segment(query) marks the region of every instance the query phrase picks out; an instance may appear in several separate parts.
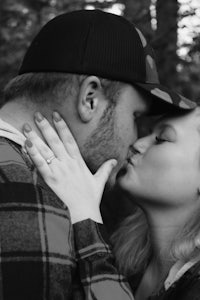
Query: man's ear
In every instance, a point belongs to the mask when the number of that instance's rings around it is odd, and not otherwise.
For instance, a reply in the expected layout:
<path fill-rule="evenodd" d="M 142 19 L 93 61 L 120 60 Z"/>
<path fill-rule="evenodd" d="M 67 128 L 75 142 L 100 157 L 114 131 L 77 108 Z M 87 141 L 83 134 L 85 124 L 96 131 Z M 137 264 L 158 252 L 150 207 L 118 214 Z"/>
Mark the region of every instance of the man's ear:
<path fill-rule="evenodd" d="M 100 92 L 101 90 L 101 84 L 99 78 L 95 76 L 88 76 L 82 83 L 80 89 L 78 99 L 78 107 L 77 105 L 78 112 L 80 117 L 83 122 L 87 122 L 91 121 L 97 110 L 98 109 Z"/>

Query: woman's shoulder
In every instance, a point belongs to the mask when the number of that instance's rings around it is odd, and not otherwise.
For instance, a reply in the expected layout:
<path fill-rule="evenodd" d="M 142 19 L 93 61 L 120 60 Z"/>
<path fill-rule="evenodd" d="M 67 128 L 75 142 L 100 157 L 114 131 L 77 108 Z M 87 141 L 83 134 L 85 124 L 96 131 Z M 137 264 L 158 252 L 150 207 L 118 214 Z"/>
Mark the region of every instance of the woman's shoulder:
<path fill-rule="evenodd" d="M 175 300 L 179 299 L 184 300 L 196 300 L 200 299 L 200 260 L 198 260 L 176 281 L 174 282 L 170 288 L 166 291 L 162 297 L 154 298 L 151 299 L 154 300 L 160 300 L 158 299 L 167 300 Z"/>

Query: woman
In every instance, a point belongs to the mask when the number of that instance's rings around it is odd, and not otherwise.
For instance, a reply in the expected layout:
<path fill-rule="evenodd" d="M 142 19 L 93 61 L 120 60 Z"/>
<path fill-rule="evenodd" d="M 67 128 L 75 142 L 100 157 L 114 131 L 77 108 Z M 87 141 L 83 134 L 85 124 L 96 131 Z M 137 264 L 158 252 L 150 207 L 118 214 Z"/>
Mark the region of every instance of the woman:
<path fill-rule="evenodd" d="M 134 145 L 131 158 L 127 160 L 126 170 L 118 180 L 120 186 L 138 207 L 139 212 L 127 220 L 113 237 L 115 253 L 120 269 L 127 275 L 132 275 L 129 279 L 133 281 L 133 292 L 136 300 L 155 299 L 182 299 L 194 300 L 200 298 L 200 224 L 199 220 L 200 212 L 200 108 L 186 113 L 180 113 L 163 118 L 154 127 L 151 134 L 138 140 Z M 68 206 L 74 223 L 84 219 L 90 218 L 97 222 L 102 222 L 99 210 L 99 205 L 105 182 L 113 166 L 113 162 L 107 162 L 94 176 L 90 173 L 82 159 L 78 149 L 63 120 L 62 119 L 55 125 L 63 145 L 59 140 L 52 128 L 48 125 L 45 119 L 43 123 L 37 124 L 51 148 L 43 145 L 43 151 L 38 151 L 41 147 L 41 140 L 33 133 L 25 133 L 29 140 L 26 144 L 28 152 L 47 183 L 54 191 Z M 70 199 L 66 199 L 67 196 L 65 192 L 66 184 L 71 193 Z M 70 178 L 71 170 L 75 176 Z"/>

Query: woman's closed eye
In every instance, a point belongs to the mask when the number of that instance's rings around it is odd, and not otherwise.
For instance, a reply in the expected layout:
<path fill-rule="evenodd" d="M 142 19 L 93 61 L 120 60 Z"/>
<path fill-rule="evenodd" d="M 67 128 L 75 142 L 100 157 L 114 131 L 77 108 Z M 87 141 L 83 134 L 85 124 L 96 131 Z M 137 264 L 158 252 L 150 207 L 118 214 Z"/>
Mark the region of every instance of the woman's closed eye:
<path fill-rule="evenodd" d="M 156 136 L 155 138 L 156 144 L 160 144 L 168 141 L 167 140 L 166 138 L 159 137 L 161 136 Z"/>
<path fill-rule="evenodd" d="M 159 132 L 160 133 L 155 136 L 155 138 L 156 144 L 160 144 L 166 142 L 174 142 L 176 139 L 176 132 L 174 128 L 170 126 L 167 126 Z"/>

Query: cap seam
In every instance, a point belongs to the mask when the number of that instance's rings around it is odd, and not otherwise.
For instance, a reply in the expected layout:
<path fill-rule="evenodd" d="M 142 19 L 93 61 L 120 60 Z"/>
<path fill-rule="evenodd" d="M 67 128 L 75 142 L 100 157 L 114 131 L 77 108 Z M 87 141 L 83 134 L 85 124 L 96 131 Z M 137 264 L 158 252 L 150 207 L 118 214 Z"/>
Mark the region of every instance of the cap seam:
<path fill-rule="evenodd" d="M 85 68 L 84 63 L 85 63 L 85 59 L 88 46 L 88 40 L 90 35 L 92 22 L 91 21 L 90 19 L 89 26 L 88 30 L 85 36 L 84 46 L 83 47 L 83 53 L 81 59 L 81 64 L 83 67 L 84 68 Z"/>

